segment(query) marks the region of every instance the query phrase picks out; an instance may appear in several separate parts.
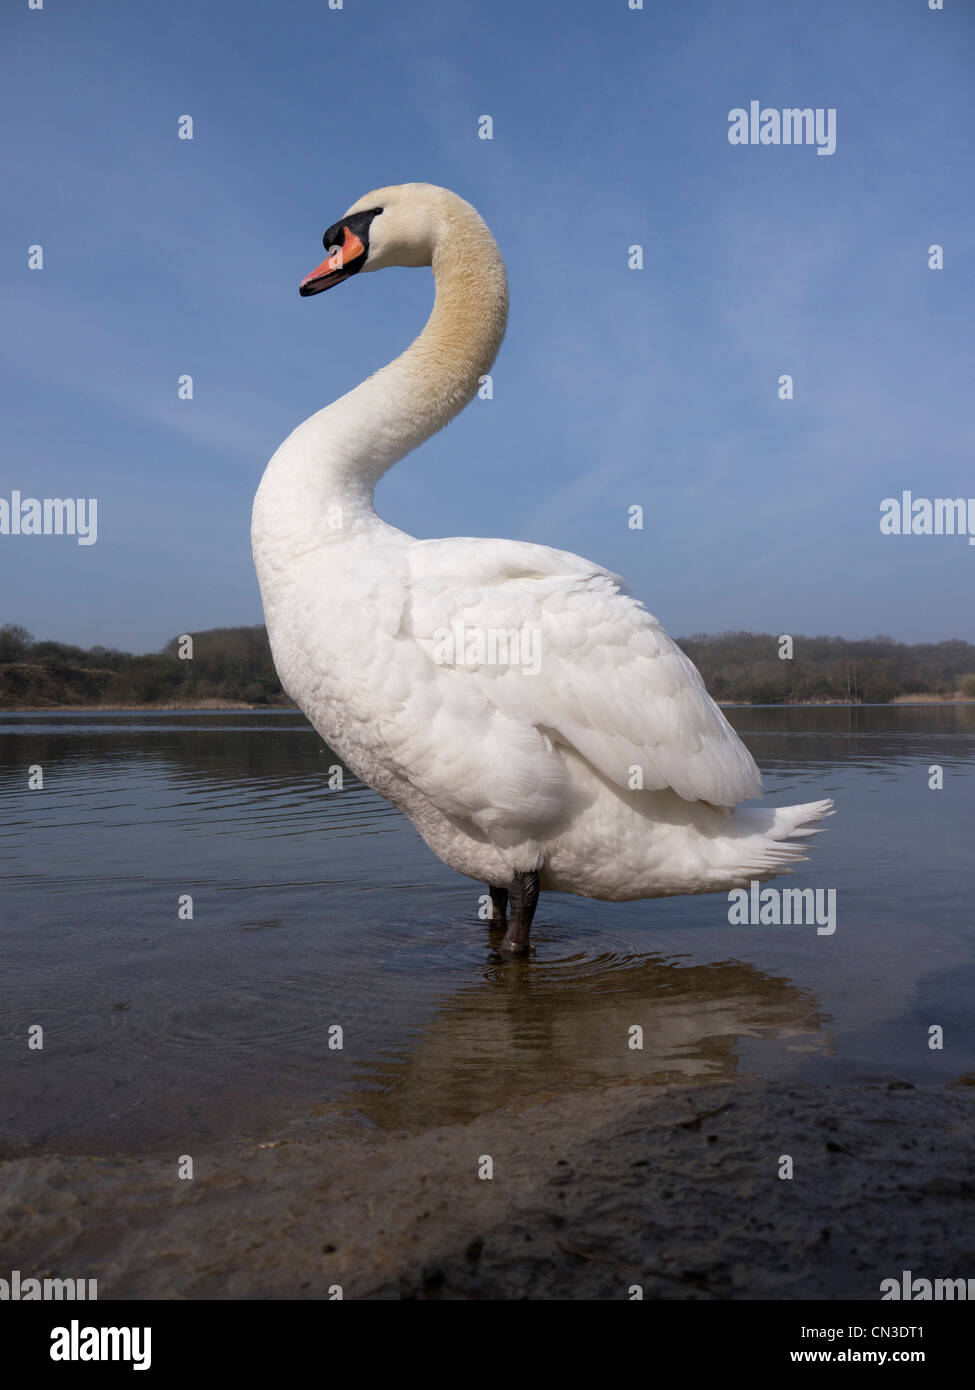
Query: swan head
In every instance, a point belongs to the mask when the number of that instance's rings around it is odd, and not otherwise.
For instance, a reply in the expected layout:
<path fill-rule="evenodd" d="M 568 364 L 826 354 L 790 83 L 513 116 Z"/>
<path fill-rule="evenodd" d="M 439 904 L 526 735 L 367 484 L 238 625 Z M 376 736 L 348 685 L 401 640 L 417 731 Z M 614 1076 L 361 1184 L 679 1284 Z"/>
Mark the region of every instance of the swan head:
<path fill-rule="evenodd" d="M 299 294 L 304 297 L 321 293 L 357 273 L 393 266 L 418 267 L 431 265 L 436 251 L 449 227 L 472 219 L 486 231 L 479 216 L 470 204 L 448 190 L 430 184 L 410 183 L 373 190 L 359 199 L 324 234 L 322 243 L 329 255 L 299 285 Z"/>

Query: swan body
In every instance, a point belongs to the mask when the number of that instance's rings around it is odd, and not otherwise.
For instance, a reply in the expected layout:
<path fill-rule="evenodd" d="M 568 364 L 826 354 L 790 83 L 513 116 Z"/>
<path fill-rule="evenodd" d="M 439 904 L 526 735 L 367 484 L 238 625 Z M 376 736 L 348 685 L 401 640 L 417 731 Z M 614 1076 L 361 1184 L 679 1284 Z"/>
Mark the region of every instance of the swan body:
<path fill-rule="evenodd" d="M 424 332 L 399 358 L 297 428 L 271 458 L 254 502 L 252 541 L 272 653 L 283 687 L 354 773 L 409 817 L 432 850 L 454 870 L 490 885 L 497 916 L 504 920 L 508 891 L 515 911 L 505 944 L 523 955 L 538 889 L 553 889 L 607 901 L 726 890 L 770 877 L 804 856 L 804 841 L 831 806 L 829 800 L 785 808 L 741 807 L 738 803 L 761 795 L 761 777 L 753 759 L 709 696 L 695 667 L 616 575 L 578 556 L 541 545 L 498 539 L 417 540 L 380 520 L 371 503 L 375 483 L 391 465 L 449 421 L 475 395 L 500 346 L 507 318 L 507 285 L 501 254 L 477 211 L 456 195 L 431 185 L 408 184 L 371 192 L 324 235 L 329 258 L 301 284 L 302 295 L 315 294 L 356 273 L 396 265 L 433 265 L 437 298 Z"/>

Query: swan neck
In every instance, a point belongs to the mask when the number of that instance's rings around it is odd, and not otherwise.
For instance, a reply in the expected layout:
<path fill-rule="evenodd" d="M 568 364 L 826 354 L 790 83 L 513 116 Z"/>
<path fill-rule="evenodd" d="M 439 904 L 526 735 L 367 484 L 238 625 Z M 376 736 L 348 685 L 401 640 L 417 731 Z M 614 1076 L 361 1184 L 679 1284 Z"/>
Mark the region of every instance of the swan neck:
<path fill-rule="evenodd" d="M 280 502 L 285 492 L 292 503 L 285 523 L 277 506 L 278 521 L 289 527 L 292 542 L 317 536 L 333 539 L 353 524 L 376 519 L 371 500 L 377 482 L 396 462 L 448 423 L 476 395 L 498 352 L 506 328 L 508 299 L 505 269 L 495 241 L 475 210 L 462 205 L 468 215 L 446 228 L 432 252 L 435 303 L 423 331 L 400 356 L 330 406 L 310 417 L 290 435 L 270 463 L 257 500 L 269 485 Z"/>

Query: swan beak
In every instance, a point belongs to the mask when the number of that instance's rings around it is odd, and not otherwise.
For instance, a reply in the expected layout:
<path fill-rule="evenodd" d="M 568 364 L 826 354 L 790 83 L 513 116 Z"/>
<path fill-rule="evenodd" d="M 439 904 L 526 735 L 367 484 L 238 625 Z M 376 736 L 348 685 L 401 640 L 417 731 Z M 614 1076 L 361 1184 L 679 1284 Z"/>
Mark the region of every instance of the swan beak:
<path fill-rule="evenodd" d="M 342 243 L 330 247 L 330 255 L 300 282 L 299 293 L 303 298 L 322 292 L 346 279 L 361 268 L 361 260 L 365 258 L 366 248 L 362 240 L 346 225 L 341 225 Z"/>

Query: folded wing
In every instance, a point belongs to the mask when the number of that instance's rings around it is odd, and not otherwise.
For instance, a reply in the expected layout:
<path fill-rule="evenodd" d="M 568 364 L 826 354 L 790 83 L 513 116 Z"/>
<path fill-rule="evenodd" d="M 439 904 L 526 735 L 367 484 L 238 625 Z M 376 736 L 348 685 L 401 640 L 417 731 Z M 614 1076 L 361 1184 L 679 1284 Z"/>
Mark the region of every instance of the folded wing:
<path fill-rule="evenodd" d="M 506 781 L 500 820 L 518 808 L 541 823 L 556 812 L 564 783 L 558 749 L 570 747 L 619 787 L 671 788 L 684 799 L 728 807 L 761 794 L 761 777 L 752 758 L 705 689 L 697 669 L 615 575 L 575 555 L 531 543 L 464 538 L 416 542 L 406 548 L 406 595 L 397 635 L 415 648 L 434 723 L 448 711 L 452 719 L 467 720 L 470 740 L 483 742 L 480 751 L 468 749 L 466 776 Z M 492 822 L 492 807 L 472 784 L 457 797 L 457 809 L 475 809 L 485 826 Z M 425 781 L 422 765 L 409 773 Z M 507 770 L 497 768 L 497 759 L 509 760 Z"/>

